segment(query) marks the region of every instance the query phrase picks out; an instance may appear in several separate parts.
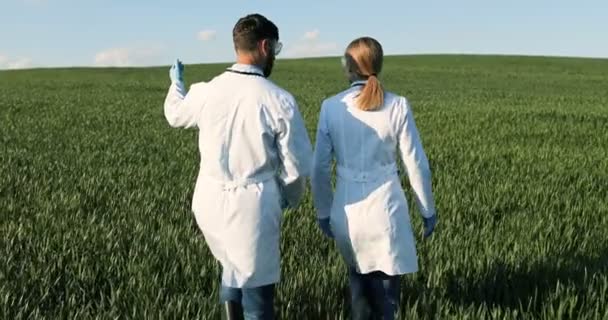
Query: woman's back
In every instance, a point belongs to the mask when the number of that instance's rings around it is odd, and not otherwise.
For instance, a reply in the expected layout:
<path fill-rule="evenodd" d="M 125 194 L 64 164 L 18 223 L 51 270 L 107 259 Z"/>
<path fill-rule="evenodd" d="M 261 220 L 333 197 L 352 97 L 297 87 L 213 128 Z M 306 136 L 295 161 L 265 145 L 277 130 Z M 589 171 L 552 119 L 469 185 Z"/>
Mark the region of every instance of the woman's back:
<path fill-rule="evenodd" d="M 314 203 L 320 228 L 328 236 L 335 239 L 337 247 L 348 267 L 353 313 L 363 315 L 367 305 L 377 315 L 391 320 L 396 312 L 399 301 L 399 275 L 416 272 L 418 264 L 414 237 L 409 215 L 408 205 L 397 169 L 397 153 L 402 159 L 419 209 L 425 220 L 425 235 L 429 236 L 434 228 L 435 207 L 432 195 L 430 170 L 408 102 L 404 97 L 383 90 L 378 78 L 383 62 L 383 51 L 381 46 L 374 38 L 362 37 L 352 41 L 347 48 L 342 62 L 346 76 L 352 84 L 350 88 L 323 101 L 318 122 L 311 180 Z M 337 183 L 334 191 L 331 181 L 333 159 L 337 162 Z M 367 291 L 375 287 L 371 295 Z"/>
<path fill-rule="evenodd" d="M 352 87 L 323 101 L 317 132 L 316 148 L 313 163 L 312 183 L 315 205 L 321 218 L 328 217 L 340 251 L 348 263 L 364 273 L 380 270 L 388 274 L 414 273 L 418 268 L 407 203 L 398 173 L 397 154 L 402 158 L 422 212 L 426 216 L 434 214 L 430 185 L 430 172 L 406 98 L 385 91 L 382 105 L 370 111 L 361 110 L 355 102 L 360 94 L 359 82 L 355 82 Z M 330 188 L 331 159 L 336 159 L 337 184 L 335 192 Z"/>
<path fill-rule="evenodd" d="M 372 111 L 361 110 L 355 105 L 356 98 L 360 91 L 360 82 L 355 82 L 352 87 L 324 101 L 321 112 L 320 129 L 327 133 L 330 139 L 337 163 L 339 176 L 348 173 L 349 177 L 355 175 L 361 179 L 380 178 L 382 173 L 390 174 L 396 172 L 396 153 L 399 142 L 400 127 L 404 120 L 405 114 L 406 102 L 404 98 L 389 92 L 385 93 L 384 105 L 376 110 Z"/>

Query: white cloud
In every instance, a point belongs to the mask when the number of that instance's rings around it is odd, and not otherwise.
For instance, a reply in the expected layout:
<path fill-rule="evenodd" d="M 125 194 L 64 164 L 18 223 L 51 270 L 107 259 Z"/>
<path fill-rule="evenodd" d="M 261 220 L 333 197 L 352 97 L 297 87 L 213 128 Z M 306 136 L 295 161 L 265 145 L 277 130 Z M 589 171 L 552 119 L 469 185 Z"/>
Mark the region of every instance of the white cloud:
<path fill-rule="evenodd" d="M 338 44 L 330 42 L 320 43 L 316 42 L 314 43 L 299 43 L 289 47 L 285 55 L 289 57 L 318 57 L 320 56 L 338 54 Z"/>
<path fill-rule="evenodd" d="M 95 65 L 102 66 L 126 66 L 131 64 L 130 59 L 130 49 L 126 48 L 111 48 L 113 49 L 108 49 L 98 53 L 95 56 Z"/>
<path fill-rule="evenodd" d="M 333 42 L 325 42 L 320 39 L 320 31 L 317 29 L 305 32 L 299 41 L 287 47 L 285 51 L 285 56 L 293 58 L 308 57 L 314 57 L 338 54 L 339 50 L 338 44 Z"/>
<path fill-rule="evenodd" d="M 106 67 L 124 67 L 150 65 L 153 64 L 158 60 L 160 52 L 160 48 L 150 47 L 119 47 L 115 48 L 110 48 L 97 53 L 94 58 L 94 62 L 95 66 Z"/>
<path fill-rule="evenodd" d="M 8 65 L 8 69 L 24 69 L 32 67 L 32 64 L 31 59 L 27 58 L 18 58 L 15 60 L 9 61 Z"/>
<path fill-rule="evenodd" d="M 33 67 L 31 59 L 25 57 L 11 58 L 5 55 L 0 55 L 0 69 L 25 69 Z"/>
<path fill-rule="evenodd" d="M 204 41 L 208 41 L 214 39 L 217 32 L 214 30 L 203 30 L 199 32 L 198 31 L 197 37 L 199 40 Z"/>
<path fill-rule="evenodd" d="M 306 40 L 317 40 L 319 37 L 320 32 L 318 29 L 314 29 L 316 30 L 305 32 L 305 33 L 303 37 Z"/>

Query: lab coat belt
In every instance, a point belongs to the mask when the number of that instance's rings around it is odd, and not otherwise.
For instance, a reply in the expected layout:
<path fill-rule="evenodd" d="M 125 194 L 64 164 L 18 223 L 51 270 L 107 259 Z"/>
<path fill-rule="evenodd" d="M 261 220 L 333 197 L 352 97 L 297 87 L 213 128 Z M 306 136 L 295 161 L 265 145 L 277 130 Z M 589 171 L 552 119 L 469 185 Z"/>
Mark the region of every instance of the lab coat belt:
<path fill-rule="evenodd" d="M 275 172 L 270 171 L 268 172 L 264 172 L 248 178 L 231 180 L 221 180 L 207 175 L 201 174 L 201 177 L 206 180 L 218 184 L 222 186 L 224 190 L 229 190 L 233 189 L 263 182 L 273 179 L 276 175 Z"/>
<path fill-rule="evenodd" d="M 358 182 L 369 182 L 376 181 L 380 179 L 386 178 L 395 174 L 398 173 L 396 164 L 393 164 L 384 166 L 365 171 L 355 170 L 341 166 L 337 166 L 337 176 L 342 179 L 349 181 Z"/>

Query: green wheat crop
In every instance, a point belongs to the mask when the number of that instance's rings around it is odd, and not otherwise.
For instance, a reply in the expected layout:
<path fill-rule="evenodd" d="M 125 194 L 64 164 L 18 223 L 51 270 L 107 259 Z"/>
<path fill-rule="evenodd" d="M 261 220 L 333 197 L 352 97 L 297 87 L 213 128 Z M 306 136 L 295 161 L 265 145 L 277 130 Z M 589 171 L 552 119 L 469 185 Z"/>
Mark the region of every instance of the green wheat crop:
<path fill-rule="evenodd" d="M 409 98 L 432 170 L 439 225 L 432 239 L 423 242 L 420 215 L 409 196 L 421 270 L 403 279 L 401 311 L 406 319 L 608 319 L 608 60 L 485 56 L 413 56 L 387 58 L 381 78 L 386 88 Z M 162 106 L 169 83 L 168 67 L 132 69 L 55 69 L 0 72 L 0 319 L 219 319 L 218 291 L 219 267 L 212 257 L 189 209 L 199 162 L 196 130 L 171 129 L 164 119 Z M 332 319 L 349 317 L 346 270 L 333 244 L 318 231 L 309 193 L 300 207 L 285 214 L 282 236 L 282 278 L 274 305 L 282 319 Z M 295 95 L 313 141 L 321 100 L 348 87 L 337 58 L 277 61 L 272 79 Z M 186 83 L 209 80 L 224 69 L 225 65 L 185 66 Z M 402 184 L 410 196 L 409 184 L 404 176 Z"/>

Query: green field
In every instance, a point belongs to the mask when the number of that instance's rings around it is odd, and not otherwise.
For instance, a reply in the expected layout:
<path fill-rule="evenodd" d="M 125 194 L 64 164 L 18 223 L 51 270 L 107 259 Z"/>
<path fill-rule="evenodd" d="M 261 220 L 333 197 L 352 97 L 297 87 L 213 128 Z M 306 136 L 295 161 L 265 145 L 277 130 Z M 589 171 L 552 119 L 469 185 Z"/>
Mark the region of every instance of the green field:
<path fill-rule="evenodd" d="M 423 242 L 421 219 L 409 196 L 422 270 L 403 279 L 402 312 L 409 319 L 533 319 L 608 319 L 608 60 L 526 57 L 458 56 L 387 57 L 382 78 L 387 89 L 409 97 L 431 166 L 439 223 L 433 239 Z M 168 85 L 168 67 L 132 69 L 55 69 L 0 72 L 0 319 L 102 319 L 219 318 L 218 291 L 219 269 L 209 252 L 189 209 L 199 162 L 196 130 L 171 129 L 164 119 L 162 106 Z M 330 319 L 347 317 L 346 272 L 334 245 L 318 231 L 309 193 L 300 209 L 287 212 L 282 233 L 282 275 L 275 305 L 282 319 Z M 278 60 L 272 79 L 296 96 L 313 140 L 321 100 L 347 87 L 338 59 Z M 223 69 L 226 65 L 186 65 L 186 82 L 208 80 Z M 405 176 L 402 184 L 411 195 Z"/>

